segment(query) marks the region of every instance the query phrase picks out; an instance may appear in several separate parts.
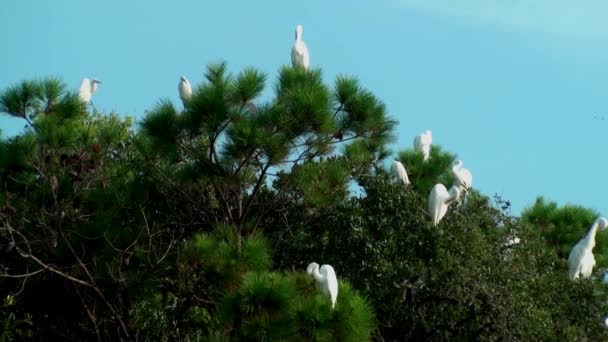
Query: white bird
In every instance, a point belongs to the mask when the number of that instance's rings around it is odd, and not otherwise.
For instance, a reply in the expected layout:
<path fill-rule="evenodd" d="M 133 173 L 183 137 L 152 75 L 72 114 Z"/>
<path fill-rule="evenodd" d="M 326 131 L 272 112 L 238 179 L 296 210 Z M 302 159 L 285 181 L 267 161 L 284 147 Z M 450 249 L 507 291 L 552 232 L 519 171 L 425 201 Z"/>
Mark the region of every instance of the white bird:
<path fill-rule="evenodd" d="M 409 179 L 405 168 L 401 162 L 394 160 L 393 163 L 393 170 L 398 177 L 404 184 L 406 187 L 410 184 L 410 180 Z"/>
<path fill-rule="evenodd" d="M 436 226 L 440 222 L 447 212 L 449 205 L 458 199 L 460 195 L 460 191 L 457 186 L 453 186 L 448 192 L 445 186 L 439 183 L 434 186 L 431 191 L 429 197 L 428 210 L 429 208 L 429 214 L 432 220 L 433 225 Z"/>
<path fill-rule="evenodd" d="M 504 243 L 504 247 L 512 247 L 520 243 L 520 238 L 516 236 L 514 237 L 509 239 Z"/>
<path fill-rule="evenodd" d="M 318 287 L 322 293 L 330 297 L 332 305 L 332 311 L 334 308 L 337 300 L 338 292 L 338 281 L 334 270 L 332 266 L 328 265 L 324 265 L 319 268 L 319 264 L 313 262 L 307 266 L 307 273 L 312 274 L 316 281 Z"/>
<path fill-rule="evenodd" d="M 472 181 L 473 181 L 471 172 L 467 169 L 462 167 L 463 161 L 458 159 L 452 168 L 452 172 L 454 176 L 455 180 L 455 184 L 454 185 L 459 187 L 461 191 L 467 190 L 472 187 Z"/>
<path fill-rule="evenodd" d="M 432 131 L 428 130 L 415 137 L 414 142 L 414 149 L 417 150 L 422 151 L 424 157 L 423 161 L 427 161 L 430 156 L 430 150 L 432 142 Z"/>
<path fill-rule="evenodd" d="M 94 78 L 93 80 L 89 80 L 88 78 L 83 78 L 79 90 L 79 97 L 81 102 L 85 104 L 89 103 L 93 94 L 96 90 L 97 88 L 97 83 L 98 85 L 102 82 Z"/>
<path fill-rule="evenodd" d="M 302 66 L 306 69 L 308 69 L 310 63 L 310 59 L 308 49 L 306 45 L 302 39 L 302 25 L 297 25 L 295 36 L 295 41 L 291 51 L 291 60 L 293 66 Z"/>
<path fill-rule="evenodd" d="M 184 104 L 189 100 L 192 94 L 192 88 L 189 81 L 188 80 L 185 76 L 180 76 L 180 81 L 178 85 L 178 89 L 179 93 L 181 99 Z"/>
<path fill-rule="evenodd" d="M 572 249 L 568 257 L 569 273 L 570 280 L 578 279 L 579 277 L 586 278 L 590 277 L 591 274 L 596 262 L 593 253 L 593 249 L 595 245 L 595 237 L 598 229 L 604 229 L 608 228 L 608 219 L 599 216 L 592 225 L 588 231 L 584 236 Z"/>

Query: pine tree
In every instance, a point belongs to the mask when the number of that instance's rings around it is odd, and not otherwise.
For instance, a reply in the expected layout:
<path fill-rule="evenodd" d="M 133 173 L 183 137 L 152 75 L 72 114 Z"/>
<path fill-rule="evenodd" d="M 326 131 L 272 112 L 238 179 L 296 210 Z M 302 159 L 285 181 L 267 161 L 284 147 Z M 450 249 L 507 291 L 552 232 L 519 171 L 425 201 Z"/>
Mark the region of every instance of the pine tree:
<path fill-rule="evenodd" d="M 175 172 L 188 170 L 187 174 L 206 183 L 207 188 L 201 190 L 219 204 L 221 221 L 236 226 L 237 251 L 241 250 L 241 240 L 246 230 L 256 230 L 257 222 L 269 208 L 256 207 L 256 212 L 252 211 L 259 193 L 268 186 L 269 177 L 278 175 L 289 179 L 289 184 L 296 184 L 289 195 L 282 188 L 266 201 L 306 200 L 319 202 L 326 197 L 345 198 L 350 180 L 357 165 L 363 162 L 368 164 L 383 157 L 383 147 L 394 139 L 392 132 L 395 122 L 387 116 L 385 106 L 368 91 L 360 87 L 356 79 L 348 77 L 338 77 L 333 91 L 323 84 L 320 70 L 286 67 L 280 70 L 275 90 L 275 98 L 267 102 L 256 102 L 264 90 L 266 78 L 264 74 L 250 67 L 235 76 L 228 73 L 225 62 L 208 66 L 205 81 L 197 87 L 181 113 L 168 101 L 162 100 L 142 123 L 142 129 L 158 156 L 172 165 Z M 337 146 L 343 146 L 343 154 L 336 153 Z"/>

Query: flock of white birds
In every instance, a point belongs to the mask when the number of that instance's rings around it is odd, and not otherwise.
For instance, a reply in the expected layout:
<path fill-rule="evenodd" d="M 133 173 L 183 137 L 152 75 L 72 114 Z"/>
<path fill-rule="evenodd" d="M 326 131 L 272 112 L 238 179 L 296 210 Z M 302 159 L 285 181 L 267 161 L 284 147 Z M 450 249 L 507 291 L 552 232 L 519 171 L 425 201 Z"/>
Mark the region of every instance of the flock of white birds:
<path fill-rule="evenodd" d="M 452 167 L 452 173 L 454 176 L 454 183 L 448 192 L 444 185 L 440 183 L 435 185 L 430 192 L 428 203 L 428 213 L 434 226 L 437 226 L 447 212 L 449 205 L 459 200 L 462 194 L 472 187 L 472 173 L 467 169 L 462 167 L 462 161 L 458 159 Z M 571 280 L 590 277 L 593 269 L 596 263 L 593 253 L 593 249 L 595 245 L 595 238 L 597 231 L 608 228 L 608 220 L 603 217 L 598 217 L 584 236 L 577 243 L 572 249 L 568 257 L 569 275 Z M 432 142 L 432 134 L 430 129 L 418 135 L 414 140 L 414 149 L 422 152 L 425 163 L 430 157 L 430 149 Z M 411 184 L 405 166 L 400 162 L 396 160 L 393 163 L 393 170 L 397 177 L 403 182 L 406 187 Z M 505 246 L 510 247 L 519 243 L 520 239 L 516 236 L 505 242 Z M 608 272 L 604 278 L 604 282 L 608 284 Z"/>
<path fill-rule="evenodd" d="M 428 205 L 428 213 L 434 226 L 437 226 L 446 214 L 450 205 L 459 200 L 462 195 L 471 188 L 473 179 L 470 171 L 462 166 L 464 162 L 457 160 L 452 167 L 451 171 L 454 176 L 454 182 L 449 191 L 443 184 L 439 183 L 434 186 L 429 194 Z M 414 142 L 414 149 L 421 152 L 423 156 L 423 162 L 427 162 L 431 158 L 430 153 L 432 142 L 432 132 L 428 130 L 415 137 Z M 411 184 L 405 166 L 399 161 L 393 160 L 393 171 L 406 187 Z"/>
<path fill-rule="evenodd" d="M 458 159 L 452 167 L 452 172 L 454 176 L 454 182 L 449 190 L 441 183 L 436 184 L 430 192 L 428 202 L 428 213 L 434 226 L 437 226 L 446 214 L 450 205 L 458 201 L 462 195 L 472 187 L 472 173 L 467 169 L 462 167 L 462 161 Z M 600 217 L 593 224 L 581 240 L 574 246 L 569 255 L 568 261 L 569 269 L 569 276 L 571 280 L 590 277 L 596 262 L 593 253 L 597 231 L 608 228 L 608 222 L 606 218 Z M 307 267 L 307 272 L 314 277 L 321 292 L 329 297 L 333 309 L 337 301 L 338 285 L 336 274 L 332 266 L 326 265 L 320 266 L 314 262 Z M 307 46 L 302 38 L 303 27 L 298 24 L 295 31 L 295 39 L 291 52 L 291 62 L 294 67 L 302 67 L 307 70 L 310 64 L 310 56 Z M 429 161 L 432 142 L 432 132 L 428 130 L 415 137 L 414 142 L 414 149 L 422 152 L 424 162 Z M 83 78 L 78 93 L 81 102 L 85 104 L 91 103 L 91 98 L 101 81 L 94 79 Z M 180 98 L 185 105 L 192 95 L 192 87 L 186 76 L 181 76 L 178 88 Z M 396 159 L 393 163 L 393 171 L 406 187 L 411 184 L 405 166 Z M 511 246 L 519 243 L 519 238 L 515 237 L 506 243 Z M 605 280 L 608 282 L 608 275 Z M 608 327 L 608 318 L 606 323 Z"/>

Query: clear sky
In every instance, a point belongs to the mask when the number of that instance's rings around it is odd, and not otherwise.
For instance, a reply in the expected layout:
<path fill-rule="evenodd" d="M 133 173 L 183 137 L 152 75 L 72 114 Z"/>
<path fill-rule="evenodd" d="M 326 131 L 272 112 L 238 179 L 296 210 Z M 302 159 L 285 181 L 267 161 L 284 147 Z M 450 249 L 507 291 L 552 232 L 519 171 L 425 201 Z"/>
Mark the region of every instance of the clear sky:
<path fill-rule="evenodd" d="M 178 101 L 177 88 L 180 74 L 188 77 L 192 83 L 200 83 L 206 63 L 227 59 L 232 72 L 254 65 L 268 74 L 272 86 L 280 65 L 288 64 L 296 24 L 303 24 L 303 38 L 311 52 L 311 65 L 322 67 L 326 81 L 331 84 L 338 73 L 354 75 L 386 103 L 390 113 L 399 120 L 398 139 L 392 150 L 411 147 L 414 135 L 431 128 L 434 142 L 459 155 L 474 177 L 474 187 L 490 196 L 497 192 L 513 203 L 515 214 L 541 194 L 562 204 L 571 203 L 589 206 L 608 216 L 608 134 L 608 2 L 597 0 L 390 0 L 368 1 L 347 0 L 269 1 L 187 1 L 115 0 L 93 1 L 72 0 L 50 1 L 19 0 L 0 3 L 0 90 L 23 79 L 51 75 L 63 77 L 69 86 L 76 88 L 83 77 L 96 77 L 103 82 L 93 99 L 97 109 L 140 117 L 163 96 Z M 13 135 L 24 127 L 22 121 L 0 116 L 0 127 L 5 135 Z"/>

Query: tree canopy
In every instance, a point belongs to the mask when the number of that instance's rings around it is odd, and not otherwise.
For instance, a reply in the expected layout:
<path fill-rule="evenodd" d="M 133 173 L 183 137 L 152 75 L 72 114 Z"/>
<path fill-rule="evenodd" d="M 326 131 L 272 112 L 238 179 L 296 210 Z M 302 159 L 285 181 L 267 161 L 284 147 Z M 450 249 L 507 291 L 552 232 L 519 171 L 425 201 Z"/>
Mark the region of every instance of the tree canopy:
<path fill-rule="evenodd" d="M 16 137 L 0 139 L 0 285 L 2 298 L 0 339 L 193 341 L 206 340 L 364 341 L 439 340 L 604 340 L 608 334 L 601 320 L 608 311 L 605 286 L 593 278 L 574 282 L 568 281 L 566 259 L 570 248 L 598 215 L 589 209 L 573 206 L 561 208 L 540 198 L 520 218 L 509 215 L 509 203 L 498 197 L 492 199 L 472 188 L 453 204 L 440 224 L 433 227 L 427 213 L 429 191 L 437 182 L 448 186 L 454 181 L 450 168 L 457 155 L 434 145 L 426 162 L 420 152 L 404 147 L 395 155 L 406 167 L 412 184 L 406 188 L 386 167 L 397 123 L 388 113 L 385 105 L 353 77 L 341 75 L 328 87 L 319 69 L 281 67 L 269 100 L 261 101 L 268 76 L 252 67 L 232 75 L 226 63 L 210 64 L 191 96 L 180 105 L 162 98 L 136 126 L 129 117 L 92 111 L 57 77 L 29 80 L 0 91 L 0 112 L 24 119 L 29 127 Z M 333 265 L 340 283 L 335 310 L 305 269 L 310 262 Z M 595 251 L 599 265 L 606 265 L 606 233 L 601 233 Z M 517 236 L 521 243 L 509 243 Z"/>

